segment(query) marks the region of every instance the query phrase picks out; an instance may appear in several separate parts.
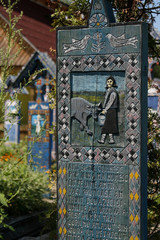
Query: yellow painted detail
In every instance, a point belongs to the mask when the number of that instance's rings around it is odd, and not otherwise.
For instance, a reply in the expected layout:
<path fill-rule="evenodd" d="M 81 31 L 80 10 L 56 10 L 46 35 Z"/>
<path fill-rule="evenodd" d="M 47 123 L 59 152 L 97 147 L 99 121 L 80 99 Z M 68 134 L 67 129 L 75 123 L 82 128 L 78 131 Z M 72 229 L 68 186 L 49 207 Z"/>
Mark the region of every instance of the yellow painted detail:
<path fill-rule="evenodd" d="M 139 240 L 140 239 L 136 236 L 135 240 Z"/>
<path fill-rule="evenodd" d="M 63 172 L 65 176 L 66 173 L 66 169 L 64 167 Z"/>
<path fill-rule="evenodd" d="M 61 167 L 59 170 L 59 174 L 61 175 L 62 171 Z"/>
<path fill-rule="evenodd" d="M 136 202 L 139 198 L 139 197 L 137 193 L 136 192 L 135 196 Z"/>
<path fill-rule="evenodd" d="M 132 214 L 131 214 L 130 218 L 131 222 L 133 222 L 134 218 Z"/>
<path fill-rule="evenodd" d="M 131 171 L 130 176 L 131 180 L 132 179 L 134 175 L 133 174 Z"/>
<path fill-rule="evenodd" d="M 61 216 L 62 213 L 62 209 L 60 207 L 59 212 Z"/>
<path fill-rule="evenodd" d="M 41 103 L 41 99 L 37 99 L 37 103 L 40 104 Z"/>
<path fill-rule="evenodd" d="M 60 226 L 59 231 L 59 233 L 62 234 L 62 228 Z"/>
<path fill-rule="evenodd" d="M 131 192 L 130 197 L 132 201 L 133 199 L 133 194 Z"/>
<path fill-rule="evenodd" d="M 97 22 L 97 26 L 101 25 L 99 24 L 101 23 Z"/>
<path fill-rule="evenodd" d="M 63 192 L 64 196 L 66 193 L 66 189 L 64 187 Z"/>
<path fill-rule="evenodd" d="M 66 209 L 64 207 L 63 212 L 65 216 L 66 213 Z"/>
<path fill-rule="evenodd" d="M 136 215 L 135 220 L 137 223 L 139 219 L 137 215 Z"/>
<path fill-rule="evenodd" d="M 67 232 L 67 231 L 65 227 L 64 226 L 63 233 L 64 231 L 64 236 Z"/>
<path fill-rule="evenodd" d="M 138 179 L 139 175 L 136 171 L 135 175 L 136 181 Z"/>
<path fill-rule="evenodd" d="M 59 188 L 59 192 L 61 195 L 62 191 L 62 190 L 63 189 Z"/>
<path fill-rule="evenodd" d="M 134 240 L 133 235 L 132 237 L 131 235 L 130 240 Z"/>

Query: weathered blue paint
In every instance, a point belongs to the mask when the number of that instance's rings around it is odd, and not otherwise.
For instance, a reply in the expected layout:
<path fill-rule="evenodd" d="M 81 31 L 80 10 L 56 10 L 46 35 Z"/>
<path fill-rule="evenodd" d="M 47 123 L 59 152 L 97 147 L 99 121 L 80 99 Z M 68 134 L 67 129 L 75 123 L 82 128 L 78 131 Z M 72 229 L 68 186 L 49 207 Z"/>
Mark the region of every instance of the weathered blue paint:
<path fill-rule="evenodd" d="M 80 30 L 78 29 L 66 30 L 62 30 L 58 31 L 58 37 L 59 41 L 57 46 L 58 48 L 59 56 L 67 55 L 65 56 L 82 55 L 86 54 L 88 55 L 92 55 L 96 53 L 96 49 L 93 47 L 98 44 L 98 37 L 99 39 L 99 43 L 103 44 L 101 48 L 98 51 L 99 54 L 109 54 L 113 53 L 122 54 L 127 52 L 128 53 L 138 53 L 140 50 L 140 29 L 138 24 L 136 25 L 135 25 L 133 29 L 132 29 L 130 25 L 121 25 L 114 27 L 98 28 L 85 28 Z M 111 44 L 108 34 L 112 34 L 113 38 L 117 38 L 123 36 L 123 34 L 126 40 L 128 39 L 135 38 L 136 42 L 134 41 L 131 42 L 133 45 L 128 44 L 124 46 L 122 46 L 116 47 L 115 45 Z M 77 44 L 77 48 L 78 46 L 78 42 L 83 40 L 85 36 L 88 36 L 88 40 L 86 43 L 85 47 L 82 49 L 77 49 L 70 51 L 66 51 L 65 48 L 65 44 L 67 44 L 71 45 L 74 40 L 74 39 L 78 41 Z M 76 41 L 75 44 L 76 46 Z"/>
<path fill-rule="evenodd" d="M 104 164 L 98 165 L 87 164 L 83 165 L 80 163 L 67 163 L 67 174 L 68 172 L 67 183 L 67 233 L 68 240 L 73 238 L 73 231 L 75 239 L 106 239 L 110 240 L 117 239 L 129 239 L 129 224 L 128 220 L 129 208 L 129 203 L 127 197 L 126 197 L 129 193 L 129 175 L 128 166 L 108 165 Z M 123 202 L 123 208 L 121 208 L 121 202 Z M 119 226 L 121 226 L 121 231 L 119 231 Z M 79 209 L 76 207 L 79 206 Z"/>
<path fill-rule="evenodd" d="M 30 156 L 29 154 L 28 161 L 35 167 L 33 168 L 38 168 L 42 170 L 48 170 L 51 166 L 51 152 L 53 143 L 53 139 L 51 134 L 49 134 L 49 129 L 52 124 L 53 119 L 52 115 L 53 115 L 52 111 L 50 109 L 48 100 L 47 102 L 42 101 L 41 89 L 46 83 L 45 79 L 41 78 L 37 80 L 35 84 L 37 88 L 37 101 L 33 102 L 29 102 L 28 109 L 28 147 L 29 149 L 32 145 L 32 151 Z M 35 137 L 39 137 L 38 140 L 33 140 L 37 138 Z"/>
<path fill-rule="evenodd" d="M 107 1 L 104 0 L 102 1 L 93 0 L 92 3 L 91 8 L 90 15 L 89 19 L 88 24 L 90 27 L 97 27 L 101 26 L 103 27 L 115 22 L 115 19 L 111 3 Z M 96 19 L 97 21 L 94 20 Z"/>
<path fill-rule="evenodd" d="M 72 98 L 79 97 L 83 98 L 93 104 L 103 103 L 104 99 L 104 95 L 106 83 L 106 79 L 110 76 L 114 76 L 116 78 L 116 82 L 118 86 L 117 90 L 119 94 L 120 107 L 118 112 L 119 118 L 118 117 L 119 123 L 119 135 L 115 136 L 116 142 L 115 147 L 124 147 L 125 141 L 125 117 L 124 108 L 126 91 L 125 87 L 126 83 L 125 78 L 125 71 L 113 71 L 111 72 L 101 72 L 93 73 L 95 72 L 75 73 L 71 73 L 71 92 Z M 94 134 L 92 138 L 88 137 L 86 131 L 80 131 L 78 135 L 76 130 L 80 128 L 80 123 L 75 120 L 77 119 L 72 118 L 71 137 L 71 145 L 81 145 L 85 146 L 92 145 L 97 146 L 101 145 L 97 141 L 99 137 L 101 131 L 101 127 L 99 125 L 98 119 L 95 121 L 91 116 L 88 120 L 88 125 L 90 129 Z M 79 110 L 77 106 L 77 111 L 83 113 L 83 110 Z M 97 117 L 98 118 L 98 114 Z"/>
<path fill-rule="evenodd" d="M 104 3 L 108 4 L 108 1 L 97 0 L 92 2 L 91 12 L 87 27 L 79 28 L 59 28 L 57 34 L 57 106 L 58 172 L 58 234 L 59 240 L 84 239 L 107 240 L 129 240 L 133 239 L 142 240 L 147 240 L 146 219 L 147 209 L 146 211 L 147 155 L 146 151 L 147 113 L 147 23 L 114 24 L 104 7 Z M 110 104 L 107 110 L 113 120 L 118 119 L 118 133 L 110 122 L 111 132 L 104 133 L 105 141 L 98 141 L 102 132 L 98 119 L 94 119 L 91 112 L 91 107 L 103 105 L 105 97 Z M 117 86 L 106 85 L 107 77 L 114 78 Z M 82 122 L 83 119 L 88 119 L 83 126 Z M 81 104 L 81 99 L 85 101 L 85 106 Z M 77 101 L 76 107 L 71 104 Z M 106 90 L 106 86 L 110 88 L 110 92 Z M 119 110 L 115 110 L 119 104 Z M 110 140 L 114 137 L 114 141 Z"/>

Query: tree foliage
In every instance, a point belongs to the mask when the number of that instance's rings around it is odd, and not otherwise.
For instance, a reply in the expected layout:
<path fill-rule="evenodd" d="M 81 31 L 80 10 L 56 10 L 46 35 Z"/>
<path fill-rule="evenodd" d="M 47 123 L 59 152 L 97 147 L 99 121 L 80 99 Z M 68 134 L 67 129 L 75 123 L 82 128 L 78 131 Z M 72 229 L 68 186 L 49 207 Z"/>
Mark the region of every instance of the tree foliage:
<path fill-rule="evenodd" d="M 123 22 L 142 21 L 147 22 L 149 25 L 149 54 L 153 57 L 155 57 L 160 58 L 160 51 L 159 44 L 160 46 L 160 41 L 153 38 L 151 34 L 152 28 L 154 22 L 156 17 L 160 14 L 160 1 L 154 0 L 126 0 L 122 1 L 120 0 L 111 0 L 112 3 L 116 13 L 118 23 L 119 22 Z"/>
<path fill-rule="evenodd" d="M 55 8 L 55 12 L 56 13 L 52 14 L 53 21 L 52 26 L 55 30 L 56 27 L 63 26 L 74 25 L 72 26 L 79 25 L 84 25 L 86 24 L 86 20 L 90 9 L 90 1 L 88 0 L 74 0 L 69 6 L 67 10 L 62 10 L 62 6 L 60 3 L 59 6 L 56 10 Z"/>
<path fill-rule="evenodd" d="M 159 14 L 160 7 L 160 3 L 157 2 L 159 1 L 151 0 L 122 0 L 124 1 L 118 0 L 111 0 L 113 4 L 113 6 L 116 12 L 117 16 L 119 22 L 123 22 L 140 21 L 146 21 L 149 23 L 153 23 L 153 22 L 155 19 L 156 14 Z"/>
<path fill-rule="evenodd" d="M 116 14 L 117 20 L 119 22 L 143 21 L 145 21 L 152 24 L 155 20 L 156 15 L 160 14 L 159 10 L 160 10 L 160 1 L 150 0 L 109 0 L 112 4 L 114 10 Z M 88 16 L 90 9 L 90 2 L 92 1 L 86 0 L 73 0 L 66 11 L 61 11 L 62 6 L 59 0 L 59 7 L 52 16 L 53 18 L 53 27 L 69 25 L 74 25 L 75 21 L 79 20 L 78 24 L 83 25 Z M 81 15 L 84 15 L 84 18 L 81 18 Z"/>
<path fill-rule="evenodd" d="M 159 229 L 160 221 L 160 216 L 159 212 L 160 206 L 160 118 L 157 113 L 153 113 L 149 110 L 148 119 L 148 227 L 149 237 L 153 237 L 151 236 Z"/>

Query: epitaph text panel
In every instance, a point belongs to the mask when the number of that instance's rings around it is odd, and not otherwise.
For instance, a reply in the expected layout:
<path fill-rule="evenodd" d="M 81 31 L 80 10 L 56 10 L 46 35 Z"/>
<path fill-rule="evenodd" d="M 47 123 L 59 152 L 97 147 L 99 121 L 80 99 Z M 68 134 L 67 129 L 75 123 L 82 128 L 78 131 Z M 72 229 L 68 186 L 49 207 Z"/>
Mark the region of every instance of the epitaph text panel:
<path fill-rule="evenodd" d="M 129 187 L 128 166 L 106 165 L 98 165 L 74 163 L 68 163 L 67 166 L 68 171 L 67 182 L 67 197 L 68 209 L 67 213 L 68 231 L 68 235 L 69 239 L 88 239 L 89 237 L 95 239 L 104 239 L 113 240 L 117 239 L 122 240 L 128 240 L 128 223 L 129 203 L 127 198 L 129 191 Z"/>

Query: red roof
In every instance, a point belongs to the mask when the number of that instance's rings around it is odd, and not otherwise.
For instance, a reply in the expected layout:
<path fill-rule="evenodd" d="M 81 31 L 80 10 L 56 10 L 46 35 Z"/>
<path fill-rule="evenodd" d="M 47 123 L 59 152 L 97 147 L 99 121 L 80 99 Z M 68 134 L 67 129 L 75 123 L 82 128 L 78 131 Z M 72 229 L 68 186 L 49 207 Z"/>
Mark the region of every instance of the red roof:
<path fill-rule="evenodd" d="M 52 58 L 54 61 L 56 58 L 56 56 L 51 55 L 49 48 L 51 47 L 56 50 L 56 31 L 50 31 L 51 29 L 51 15 L 53 12 L 53 10 L 48 9 L 29 0 L 20 0 L 18 4 L 15 6 L 14 11 L 13 13 L 16 15 L 20 14 L 21 11 L 23 11 L 23 15 L 21 19 L 19 21 L 16 27 L 16 28 L 21 29 L 22 29 L 22 33 L 31 44 L 35 48 L 42 52 L 47 52 Z M 7 14 L 4 10 L 1 4 L 0 5 L 0 13 L 7 19 L 8 19 Z"/>

